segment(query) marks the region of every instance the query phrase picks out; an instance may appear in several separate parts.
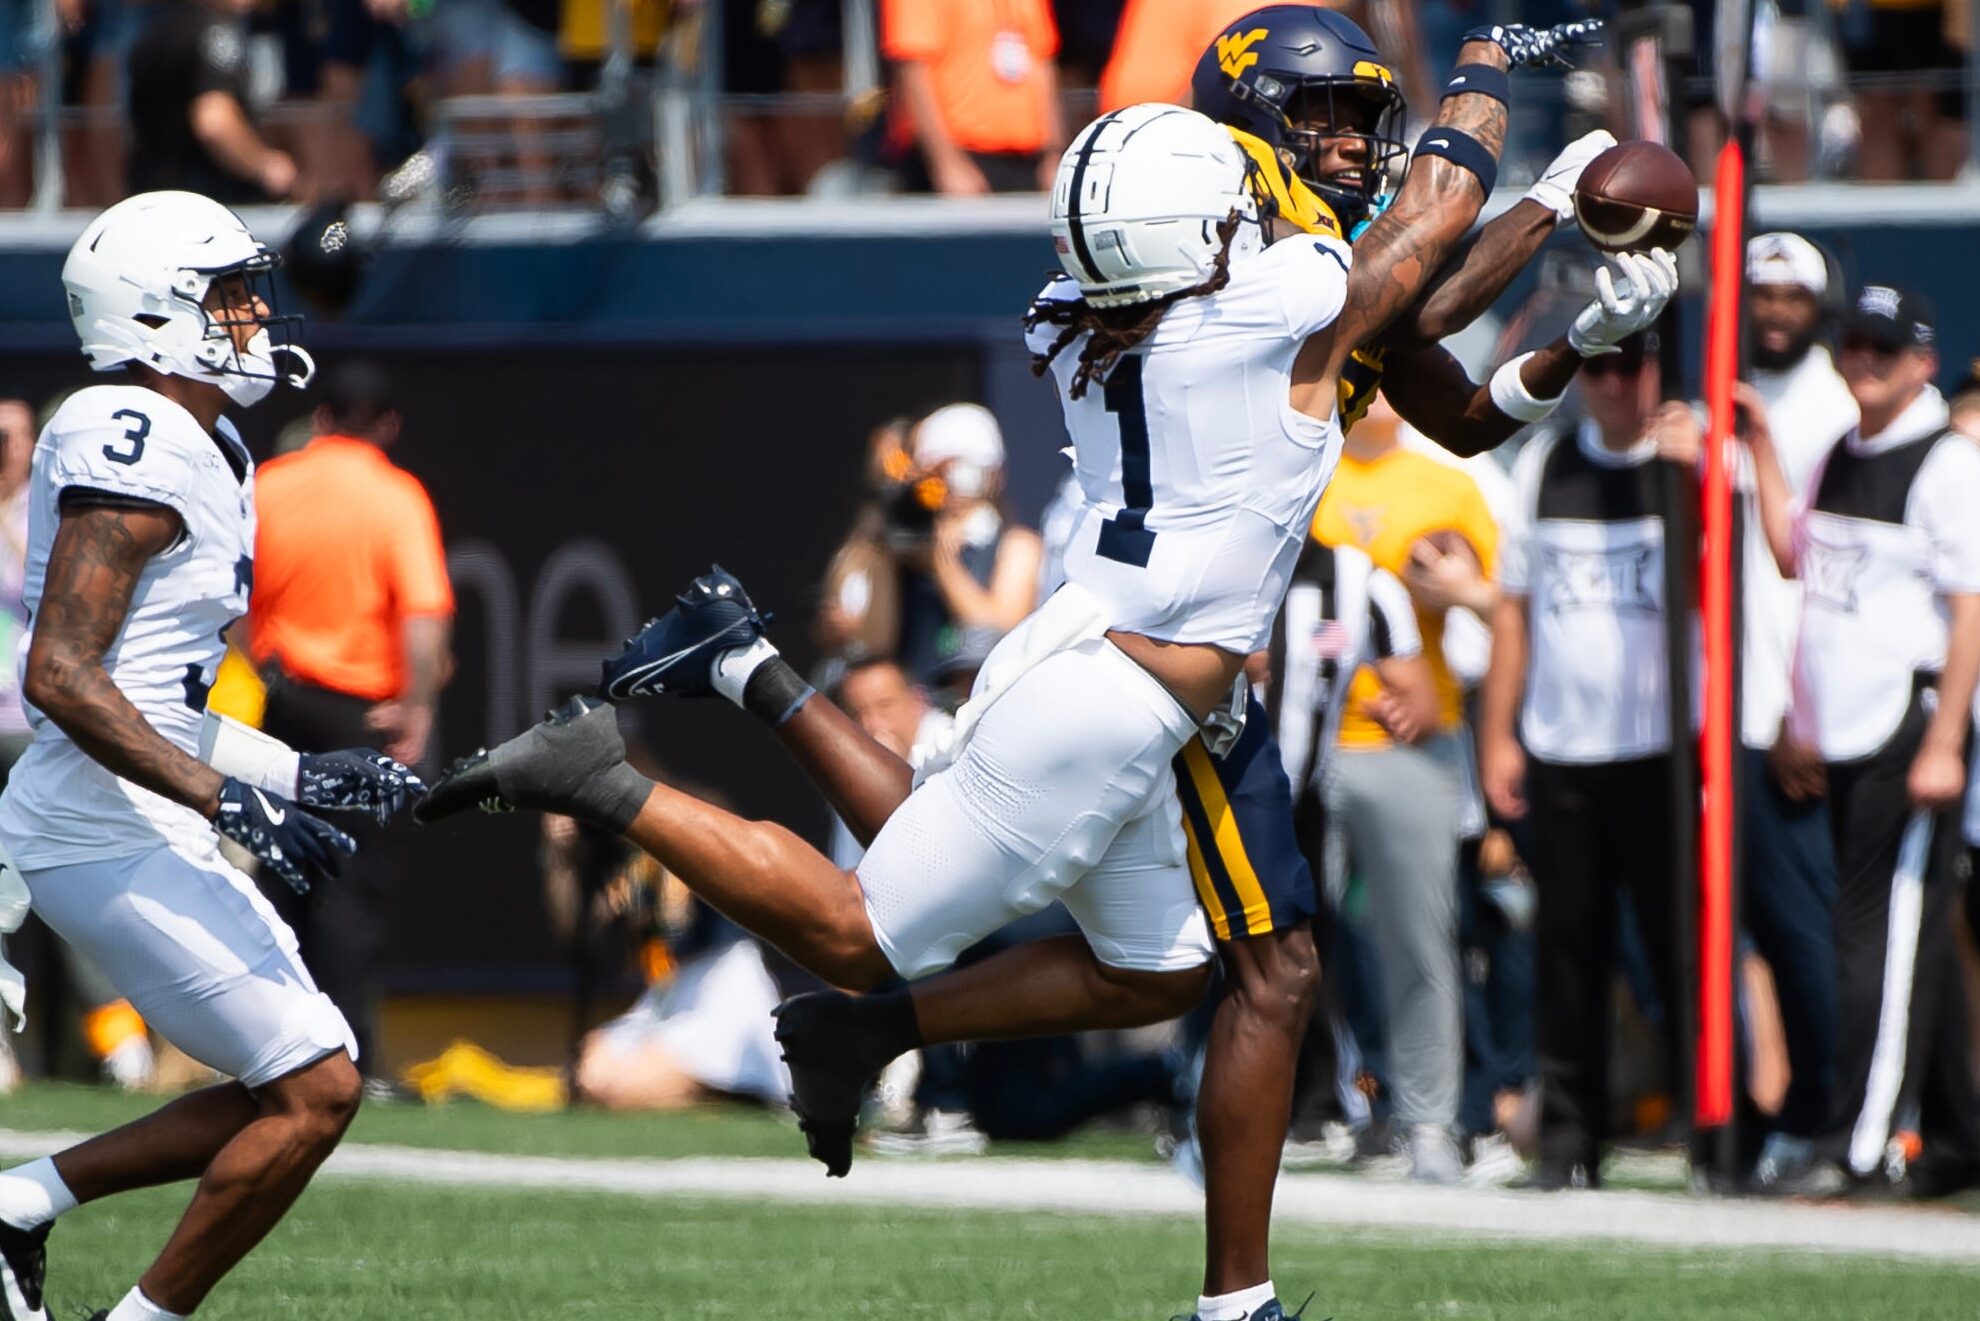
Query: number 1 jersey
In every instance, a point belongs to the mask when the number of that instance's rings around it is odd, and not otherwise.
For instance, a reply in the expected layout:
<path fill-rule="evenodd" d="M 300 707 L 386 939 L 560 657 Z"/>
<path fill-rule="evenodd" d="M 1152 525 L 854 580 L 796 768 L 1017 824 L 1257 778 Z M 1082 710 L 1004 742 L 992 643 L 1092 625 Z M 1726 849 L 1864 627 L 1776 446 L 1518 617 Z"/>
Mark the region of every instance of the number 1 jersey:
<path fill-rule="evenodd" d="M 225 650 L 224 631 L 248 610 L 255 528 L 252 468 L 246 449 L 228 422 L 212 436 L 183 407 L 138 385 L 104 385 L 83 389 L 65 402 L 43 430 L 33 457 L 24 599 L 31 619 L 15 662 L 24 674 L 28 650 L 46 607 L 47 573 L 65 491 L 95 491 L 107 502 L 140 502 L 174 509 L 184 526 L 178 541 L 144 565 L 123 625 L 102 662 L 111 680 L 159 735 L 195 756 L 208 690 Z M 93 761 L 46 716 L 28 705 L 33 744 L 13 769 L 0 804 L 0 836 L 22 869 L 43 868 L 124 856 L 171 843 L 197 852 L 213 847 L 212 826 L 192 810 L 123 780 Z"/>
<path fill-rule="evenodd" d="M 1153 333 L 1076 400 L 1069 393 L 1083 339 L 1075 339 L 1052 362 L 1074 453 L 1081 502 L 1066 553 L 1066 576 L 1105 602 L 1111 627 L 1163 640 L 1249 652 L 1265 647 L 1322 492 L 1338 461 L 1343 439 L 1337 415 L 1321 420 L 1296 411 L 1289 400 L 1293 362 L 1308 337 L 1332 323 L 1344 303 L 1350 249 L 1333 239 L 1297 235 L 1265 248 L 1233 251 L 1228 284 L 1216 293 L 1179 300 L 1167 309 Z M 1062 278 L 1041 293 L 1043 303 L 1079 298 L 1078 284 Z M 1034 354 L 1048 348 L 1060 329 L 1042 321 L 1027 337 Z"/>

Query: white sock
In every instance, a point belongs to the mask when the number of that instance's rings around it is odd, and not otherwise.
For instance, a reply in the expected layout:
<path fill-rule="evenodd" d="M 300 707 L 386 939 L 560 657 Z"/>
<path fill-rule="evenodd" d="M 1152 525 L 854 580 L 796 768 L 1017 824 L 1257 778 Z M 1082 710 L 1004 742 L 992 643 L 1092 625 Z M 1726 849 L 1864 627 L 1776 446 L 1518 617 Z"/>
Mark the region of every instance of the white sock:
<path fill-rule="evenodd" d="M 1196 1308 L 1196 1315 L 1200 1321 L 1242 1321 L 1277 1296 L 1274 1285 L 1269 1280 L 1256 1286 L 1224 1295 L 1199 1297 Z M 112 1321 L 118 1321 L 113 1313 Z"/>
<path fill-rule="evenodd" d="M 765 638 L 759 637 L 747 647 L 733 648 L 723 653 L 716 661 L 712 675 L 712 684 L 716 691 L 739 707 L 743 706 L 745 687 L 750 676 L 763 663 L 779 655 L 778 649 Z"/>
<path fill-rule="evenodd" d="M 17 1228 L 33 1229 L 76 1207 L 77 1200 L 60 1176 L 51 1158 L 42 1158 L 0 1173 L 0 1219 Z"/>
<path fill-rule="evenodd" d="M 186 1321 L 182 1314 L 170 1312 L 158 1306 L 146 1297 L 138 1287 L 133 1287 L 125 1297 L 108 1314 L 107 1321 Z"/>

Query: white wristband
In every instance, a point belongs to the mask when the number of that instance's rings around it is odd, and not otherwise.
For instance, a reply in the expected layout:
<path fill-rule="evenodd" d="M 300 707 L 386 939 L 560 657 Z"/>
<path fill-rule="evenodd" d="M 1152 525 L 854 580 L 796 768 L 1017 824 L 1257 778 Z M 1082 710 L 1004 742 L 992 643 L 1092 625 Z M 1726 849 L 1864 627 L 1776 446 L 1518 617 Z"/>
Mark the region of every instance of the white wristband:
<path fill-rule="evenodd" d="M 1505 415 L 1524 424 L 1538 422 L 1552 413 L 1560 404 L 1562 398 L 1542 399 L 1532 395 L 1521 378 L 1521 368 L 1535 354 L 1527 352 L 1502 364 L 1492 375 L 1489 388 L 1493 404 Z"/>
<path fill-rule="evenodd" d="M 298 791 L 300 754 L 281 741 L 231 718 L 208 710 L 204 715 L 201 732 L 199 759 L 214 769 L 253 787 L 293 799 Z"/>

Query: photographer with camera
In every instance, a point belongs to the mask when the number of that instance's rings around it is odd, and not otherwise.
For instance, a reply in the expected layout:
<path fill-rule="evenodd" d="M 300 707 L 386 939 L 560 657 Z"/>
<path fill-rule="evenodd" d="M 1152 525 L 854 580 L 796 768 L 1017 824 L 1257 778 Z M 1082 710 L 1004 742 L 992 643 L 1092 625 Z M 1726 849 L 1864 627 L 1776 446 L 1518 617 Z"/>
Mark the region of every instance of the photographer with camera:
<path fill-rule="evenodd" d="M 875 464 L 882 477 L 873 517 L 864 518 L 834 560 L 818 625 L 819 639 L 828 651 L 892 655 L 915 683 L 926 685 L 961 647 L 967 630 L 988 629 L 1001 635 L 1034 609 L 1043 546 L 1036 532 L 1008 521 L 1002 508 L 1004 446 L 996 418 L 979 404 L 957 403 L 934 410 L 909 431 L 905 443 L 882 436 Z"/>

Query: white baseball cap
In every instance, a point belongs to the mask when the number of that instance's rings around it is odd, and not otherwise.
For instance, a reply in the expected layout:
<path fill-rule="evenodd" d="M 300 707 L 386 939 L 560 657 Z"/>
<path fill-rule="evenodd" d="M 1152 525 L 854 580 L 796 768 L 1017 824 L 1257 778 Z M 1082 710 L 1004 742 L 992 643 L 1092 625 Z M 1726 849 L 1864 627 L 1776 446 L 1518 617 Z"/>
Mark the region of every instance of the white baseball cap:
<path fill-rule="evenodd" d="M 1827 292 L 1829 283 L 1827 263 L 1819 249 L 1809 240 L 1791 232 L 1772 232 L 1752 237 L 1747 246 L 1746 281 L 1753 285 L 1788 285 L 1802 288 L 1819 298 Z"/>
<path fill-rule="evenodd" d="M 987 408 L 975 403 L 954 403 L 937 409 L 926 416 L 915 429 L 912 442 L 912 456 L 919 467 L 928 468 L 952 460 L 981 469 L 1000 469 L 1005 462 L 1005 449 L 997 419 Z"/>

